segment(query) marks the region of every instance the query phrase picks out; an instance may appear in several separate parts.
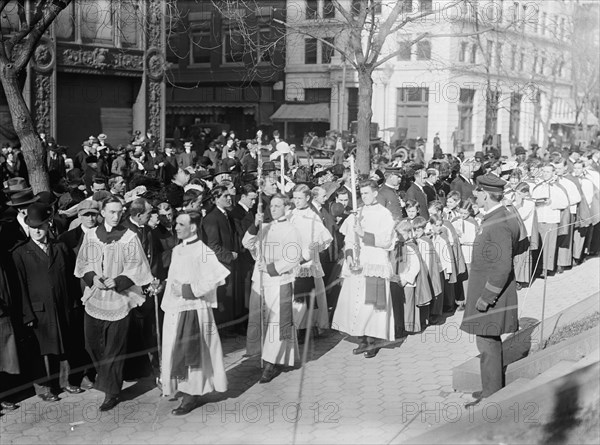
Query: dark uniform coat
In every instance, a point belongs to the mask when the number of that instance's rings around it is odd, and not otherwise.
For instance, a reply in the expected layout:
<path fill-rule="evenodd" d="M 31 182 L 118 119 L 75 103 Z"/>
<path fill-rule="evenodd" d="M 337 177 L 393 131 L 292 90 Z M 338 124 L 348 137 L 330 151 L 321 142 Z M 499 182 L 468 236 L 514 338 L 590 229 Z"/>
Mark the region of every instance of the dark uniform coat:
<path fill-rule="evenodd" d="M 68 265 L 69 251 L 65 244 L 50 240 L 47 255 L 32 239 L 28 242 L 16 248 L 13 253 L 13 257 L 21 287 L 22 299 L 23 323 L 34 322 L 34 332 L 39 343 L 41 355 L 56 354 L 64 354 L 67 350 L 70 312 L 78 303 L 70 297 L 67 274 L 74 268 Z"/>
<path fill-rule="evenodd" d="M 518 250 L 520 231 L 518 218 L 504 207 L 500 207 L 485 215 L 480 229 L 474 241 L 471 266 L 465 311 L 461 329 L 466 332 L 477 335 L 488 336 L 498 336 L 502 334 L 516 332 L 518 328 L 517 291 L 513 266 L 513 259 Z M 486 312 L 479 312 L 476 308 L 476 302 L 481 297 L 490 305 Z"/>
<path fill-rule="evenodd" d="M 458 191 L 461 195 L 461 199 L 465 200 L 471 198 L 473 195 L 473 191 L 475 187 L 474 182 L 469 182 L 461 175 L 457 175 L 455 179 L 451 183 L 449 188 L 453 191 Z"/>
<path fill-rule="evenodd" d="M 394 219 L 398 220 L 402 219 L 402 208 L 398 194 L 394 189 L 385 184 L 383 184 L 378 191 L 377 197 L 377 201 L 391 212 Z"/>
<path fill-rule="evenodd" d="M 419 186 L 414 183 L 412 183 L 408 189 L 406 193 L 405 198 L 414 200 L 418 202 L 420 207 L 420 216 L 424 217 L 427 220 L 429 220 L 428 203 L 428 198 L 426 194 Z"/>

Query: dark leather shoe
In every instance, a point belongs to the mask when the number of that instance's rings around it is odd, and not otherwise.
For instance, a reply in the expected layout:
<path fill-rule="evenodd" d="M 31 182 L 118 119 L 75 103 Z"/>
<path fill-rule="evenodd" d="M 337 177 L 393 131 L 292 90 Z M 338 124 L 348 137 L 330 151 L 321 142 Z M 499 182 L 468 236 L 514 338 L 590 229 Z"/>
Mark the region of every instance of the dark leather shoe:
<path fill-rule="evenodd" d="M 558 274 L 562 274 L 564 271 L 565 270 L 563 266 L 557 266 L 557 272 Z"/>
<path fill-rule="evenodd" d="M 366 350 L 369 346 L 367 342 L 366 341 L 362 341 L 358 346 L 357 348 L 353 349 L 353 351 L 352 351 L 354 355 L 358 355 L 365 352 Z"/>
<path fill-rule="evenodd" d="M 54 402 L 59 401 L 59 398 L 55 395 L 51 393 L 44 393 L 46 394 L 41 394 L 37 396 L 46 402 Z"/>
<path fill-rule="evenodd" d="M 7 411 L 11 411 L 15 410 L 19 408 L 19 405 L 15 404 L 11 402 L 6 401 L 2 401 L 1 403 L 0 401 L 0 408 Z"/>
<path fill-rule="evenodd" d="M 484 399 L 482 398 L 476 398 L 464 404 L 464 407 L 468 409 L 476 406 L 480 404 Z"/>
<path fill-rule="evenodd" d="M 379 348 L 374 348 L 370 350 L 365 352 L 364 353 L 364 357 L 367 358 L 371 358 L 375 357 L 378 353 L 379 352 Z"/>
<path fill-rule="evenodd" d="M 267 383 L 271 381 L 275 378 L 277 374 L 277 370 L 276 366 L 270 363 L 266 362 L 265 367 L 263 371 L 263 373 L 259 381 L 262 384 Z"/>
<path fill-rule="evenodd" d="M 106 396 L 105 400 L 99 408 L 101 412 L 112 410 L 119 402 L 119 401 L 118 397 L 114 396 Z"/>
<path fill-rule="evenodd" d="M 69 386 L 64 387 L 63 390 L 68 393 L 71 394 L 79 394 L 83 392 L 84 392 L 84 390 L 77 386 L 67 385 Z"/>
<path fill-rule="evenodd" d="M 197 398 L 194 396 L 185 395 L 179 407 L 172 410 L 172 415 L 176 416 L 180 416 L 185 415 L 189 413 L 197 407 L 198 407 Z"/>

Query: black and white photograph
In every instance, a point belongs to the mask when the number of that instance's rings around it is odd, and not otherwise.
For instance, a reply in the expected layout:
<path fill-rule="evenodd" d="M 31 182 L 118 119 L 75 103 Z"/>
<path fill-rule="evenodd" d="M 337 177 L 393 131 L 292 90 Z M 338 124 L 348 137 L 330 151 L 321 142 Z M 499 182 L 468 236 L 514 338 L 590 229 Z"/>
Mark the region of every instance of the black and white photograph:
<path fill-rule="evenodd" d="M 600 439 L 600 0 L 0 0 L 0 444 L 598 444 Z"/>

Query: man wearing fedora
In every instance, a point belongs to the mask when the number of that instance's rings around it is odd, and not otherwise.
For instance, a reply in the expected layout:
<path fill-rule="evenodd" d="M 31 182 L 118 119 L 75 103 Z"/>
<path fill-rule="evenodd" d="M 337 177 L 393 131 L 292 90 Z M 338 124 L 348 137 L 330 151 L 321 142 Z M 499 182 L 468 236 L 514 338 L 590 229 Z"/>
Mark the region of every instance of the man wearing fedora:
<path fill-rule="evenodd" d="M 71 385 L 65 375 L 66 369 L 63 362 L 68 359 L 71 352 L 70 335 L 71 310 L 76 304 L 69 291 L 67 274 L 69 257 L 68 247 L 49 238 L 49 225 L 52 211 L 48 205 L 37 202 L 28 206 L 25 221 L 29 228 L 29 241 L 13 250 L 13 259 L 20 283 L 23 315 L 23 324 L 32 330 L 35 338 L 35 357 L 32 371 L 36 393 L 43 401 L 58 401 L 58 397 L 53 393 L 58 383 L 69 393 L 75 394 L 83 391 L 77 386 Z M 60 374 L 59 382 L 52 377 Z"/>

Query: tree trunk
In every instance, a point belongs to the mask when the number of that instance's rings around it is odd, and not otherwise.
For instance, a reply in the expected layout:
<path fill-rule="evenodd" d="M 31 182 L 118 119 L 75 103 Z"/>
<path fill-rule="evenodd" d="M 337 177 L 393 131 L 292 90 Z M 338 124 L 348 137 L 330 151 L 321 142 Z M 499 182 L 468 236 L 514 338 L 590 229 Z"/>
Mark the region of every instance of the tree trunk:
<path fill-rule="evenodd" d="M 370 127 L 372 115 L 372 107 L 373 87 L 372 70 L 363 68 L 358 72 L 359 88 L 359 96 L 357 130 L 357 148 L 356 153 L 357 167 L 360 173 L 367 174 L 370 172 L 371 163 L 370 156 Z"/>
<path fill-rule="evenodd" d="M 34 193 L 38 193 L 42 191 L 49 191 L 49 178 L 45 156 L 45 151 L 35 127 L 29 110 L 26 104 L 19 84 L 18 73 L 15 72 L 13 64 L 0 61 L 0 79 L 3 87 L 12 121 L 15 132 L 21 142 L 21 147 L 28 172 L 28 179 Z"/>

